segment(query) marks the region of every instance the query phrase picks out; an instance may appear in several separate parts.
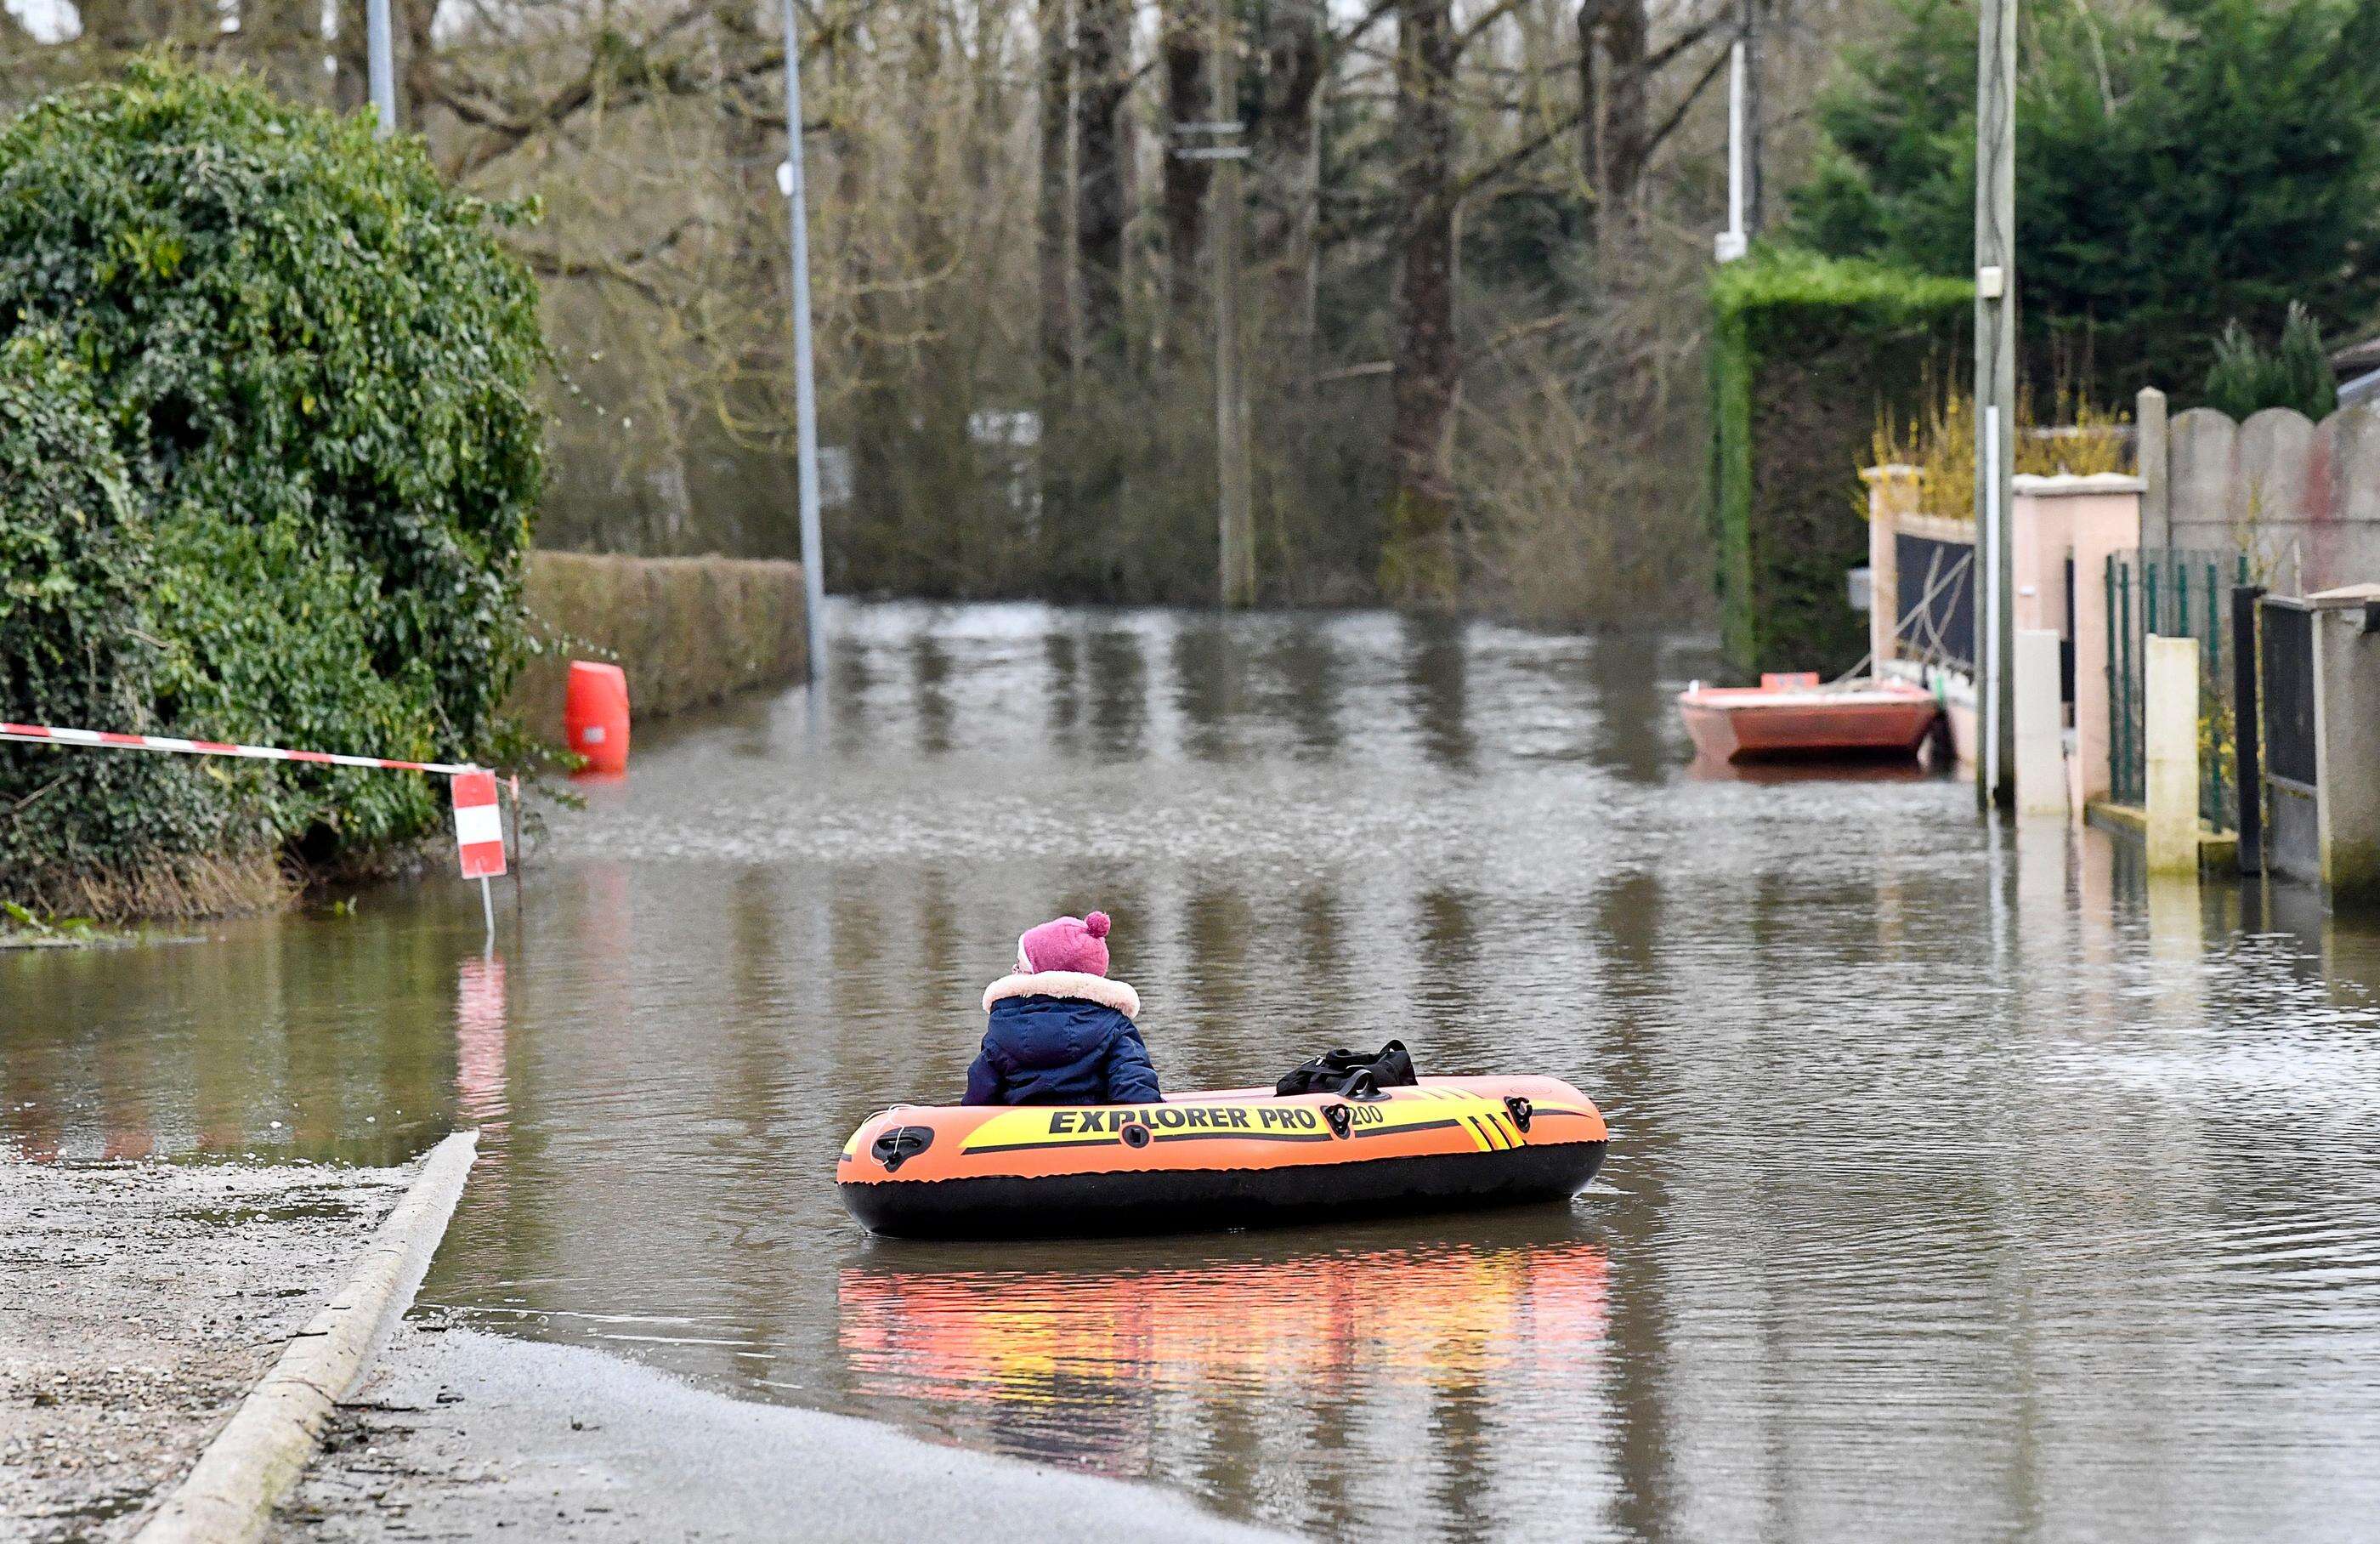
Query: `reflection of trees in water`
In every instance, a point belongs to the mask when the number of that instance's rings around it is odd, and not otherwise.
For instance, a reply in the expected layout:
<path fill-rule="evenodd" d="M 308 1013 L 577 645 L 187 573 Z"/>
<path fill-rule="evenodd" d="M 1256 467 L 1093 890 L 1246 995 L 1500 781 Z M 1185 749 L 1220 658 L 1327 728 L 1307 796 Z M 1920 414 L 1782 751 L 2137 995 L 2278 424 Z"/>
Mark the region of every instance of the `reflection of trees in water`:
<path fill-rule="evenodd" d="M 1603 1395 L 1609 1263 L 1601 1244 L 1573 1237 L 1541 1242 L 1311 1250 L 1277 1238 L 1248 1241 L 1245 1257 L 1097 1269 L 1096 1258 L 1183 1252 L 1184 1246 L 1092 1246 L 1084 1269 L 845 1267 L 838 1278 L 838 1337 L 853 1393 L 882 1415 L 901 1414 L 1008 1453 L 1087 1464 L 1101 1472 L 1187 1483 L 1239 1510 L 1289 1517 L 1326 1534 L 1406 1514 L 1417 1488 L 1390 1472 L 1427 1470 L 1430 1532 L 1493 1524 L 1495 1445 L 1514 1423 L 1558 1408 L 1576 1415 Z M 1378 1486 L 1348 1485 L 1347 1465 L 1309 1463 L 1317 1446 L 1367 1454 Z"/>
<path fill-rule="evenodd" d="M 1482 896 L 1467 889 L 1431 887 L 1416 896 L 1412 954 L 1417 983 L 1412 1008 L 1429 1028 L 1425 1071 L 1459 1067 L 1488 1071 L 1499 1057 L 1498 992 L 1478 976 Z"/>
<path fill-rule="evenodd" d="M 1422 614 L 1400 618 L 1405 647 L 1405 680 L 1408 701 L 1424 750 L 1432 761 L 1455 772 L 1471 771 L 1476 748 L 1469 726 L 1467 625 L 1462 618 L 1445 614 Z"/>
<path fill-rule="evenodd" d="M 1148 718 L 1147 691 L 1148 666 L 1141 637 L 1126 626 L 1098 626 L 1089 633 L 1086 650 L 1095 746 L 1103 760 L 1128 760 L 1141 754 Z"/>
<path fill-rule="evenodd" d="M 1184 741 L 1190 755 L 1200 762 L 1232 760 L 1235 748 L 1232 728 L 1233 719 L 1246 709 L 1244 687 L 1248 661 L 1238 646 L 1238 631 L 1214 616 L 1182 618 L 1173 631 L 1169 650 L 1174 707 L 1189 728 Z"/>
<path fill-rule="evenodd" d="M 1575 673 L 1581 684 L 1592 692 L 1597 711 L 1591 720 L 1592 753 L 1597 764 L 1626 783 L 1652 786 L 1665 781 L 1675 760 L 1676 707 L 1664 675 L 1668 640 L 1651 635 L 1610 635 L 1595 638 L 1576 656 L 1564 655 L 1560 673 L 1564 677 Z"/>
<path fill-rule="evenodd" d="M 848 758 L 863 752 L 880 727 L 868 709 L 880 673 L 872 640 L 846 630 L 837 634 L 824 655 L 825 692 L 831 707 L 831 736 L 835 755 Z"/>
<path fill-rule="evenodd" d="M 1237 1021 L 1246 1011 L 1251 988 L 1249 947 L 1257 935 L 1257 914 L 1249 895 L 1241 888 L 1203 884 L 1187 894 L 1183 906 L 1181 942 L 1184 958 L 1189 964 L 1192 1002 L 1184 1005 L 1200 1027 L 1202 1041 L 1229 1044 L 1236 1039 Z M 1293 1056 L 1283 1063 L 1284 1068 L 1299 1058 Z"/>
<path fill-rule="evenodd" d="M 913 700 L 912 712 L 917 728 L 919 751 L 931 757 L 945 754 L 951 749 L 953 709 L 946 685 L 951 674 L 951 656 L 932 628 L 918 627 L 910 638 L 908 648 Z"/>
<path fill-rule="evenodd" d="M 1654 1541 L 1673 1537 L 1679 1506 L 1672 1447 L 1675 1417 L 1670 1404 L 1673 1301 L 1668 1262 L 1659 1241 L 1671 1211 L 1668 1178 L 1673 1137 L 1650 1112 L 1676 1098 L 1678 1071 L 1663 1041 L 1673 1011 L 1662 943 L 1674 923 L 1658 871 L 1641 869 L 1609 876 L 1595 890 L 1588 907 L 1589 938 L 1597 954 L 1594 1043 L 1580 1050 L 1581 1064 L 1595 1066 L 1598 1100 L 1611 1124 L 1615 1150 L 1626 1150 L 1622 1181 L 1632 1238 L 1626 1274 L 1610 1296 L 1612 1439 L 1619 1486 L 1613 1507 L 1616 1532 Z"/>
<path fill-rule="evenodd" d="M 1083 710 L 1079 640 L 1073 632 L 1055 626 L 1042 635 L 1042 647 L 1047 683 L 1043 695 L 1048 731 L 1055 748 L 1069 758 L 1080 753 Z"/>
<path fill-rule="evenodd" d="M 1300 975 L 1309 991 L 1321 1003 L 1343 1003 L 1350 1000 L 1345 988 L 1354 966 L 1348 955 L 1346 906 L 1335 887 L 1318 881 L 1301 889 L 1290 899 L 1294 915 L 1293 930 Z"/>
<path fill-rule="evenodd" d="M 1344 689 L 1343 665 L 1326 623 L 1307 614 L 1286 618 L 1264 658 L 1280 687 L 1271 704 L 1295 728 L 1301 751 L 1311 759 L 1320 760 L 1340 749 L 1345 735 L 1340 721 L 1341 698 Z"/>

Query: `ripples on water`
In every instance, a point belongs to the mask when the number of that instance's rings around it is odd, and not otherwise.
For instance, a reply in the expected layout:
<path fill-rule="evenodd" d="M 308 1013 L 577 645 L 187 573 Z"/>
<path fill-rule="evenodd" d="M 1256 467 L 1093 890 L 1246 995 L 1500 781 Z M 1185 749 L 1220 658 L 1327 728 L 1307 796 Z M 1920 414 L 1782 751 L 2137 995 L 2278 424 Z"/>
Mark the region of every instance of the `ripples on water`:
<path fill-rule="evenodd" d="M 396 1160 L 457 1120 L 483 1125 L 486 1155 L 425 1296 L 494 1325 L 605 1344 L 743 1395 L 855 1410 L 962 1442 L 1185 1487 L 1223 1510 L 1318 1533 L 1646 1538 L 2356 1536 L 2380 1510 L 2380 1091 L 2379 939 L 2297 894 L 2149 889 L 2100 838 L 1987 836 L 1961 784 L 1915 777 L 1747 779 L 1690 768 L 1669 699 L 1711 662 L 1690 641 L 1576 639 L 1374 615 L 1215 619 L 1179 614 L 840 607 L 829 686 L 641 733 L 635 775 L 551 818 L 493 960 L 480 959 L 477 898 L 449 881 L 369 894 L 358 915 L 226 925 L 208 943 L 0 961 L 0 1136 L 32 1157 L 217 1153 Z M 1438 1070 L 1543 1070 L 1594 1092 L 1616 1128 L 1606 1181 L 1571 1210 L 1144 1242 L 951 1247 L 868 1242 L 831 1198 L 834 1147 L 872 1108 L 954 1096 L 981 1025 L 973 1002 L 1030 921 L 1097 905 L 1115 914 L 1118 971 L 1141 987 L 1150 1047 L 1172 1087 L 1255 1082 L 1330 1044 L 1403 1037 Z"/>

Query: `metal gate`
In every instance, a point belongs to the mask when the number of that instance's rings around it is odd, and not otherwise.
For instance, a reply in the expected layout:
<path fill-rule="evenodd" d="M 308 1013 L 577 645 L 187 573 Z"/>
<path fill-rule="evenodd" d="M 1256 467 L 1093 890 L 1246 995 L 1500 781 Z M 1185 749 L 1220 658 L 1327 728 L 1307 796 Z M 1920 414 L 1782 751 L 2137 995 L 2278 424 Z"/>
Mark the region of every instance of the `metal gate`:
<path fill-rule="evenodd" d="M 2111 553 L 2106 564 L 2106 585 L 2111 796 L 2116 803 L 2136 805 L 2144 802 L 2145 638 L 2189 637 L 2200 644 L 2200 815 L 2214 830 L 2236 830 L 2233 712 L 2228 595 L 2233 583 L 2246 583 L 2249 564 L 2245 554 L 2170 549 Z"/>
<path fill-rule="evenodd" d="M 1974 545 L 1902 532 L 1896 534 L 1898 589 L 1896 615 L 1897 656 L 1972 674 L 1974 655 L 1973 591 Z"/>
<path fill-rule="evenodd" d="M 2304 602 L 2267 595 L 2259 604 L 2259 685 L 2263 779 L 2267 796 L 2264 857 L 2271 870 L 2302 880 L 2321 877 L 2316 792 L 2318 770 L 2314 707 L 2313 612 Z"/>

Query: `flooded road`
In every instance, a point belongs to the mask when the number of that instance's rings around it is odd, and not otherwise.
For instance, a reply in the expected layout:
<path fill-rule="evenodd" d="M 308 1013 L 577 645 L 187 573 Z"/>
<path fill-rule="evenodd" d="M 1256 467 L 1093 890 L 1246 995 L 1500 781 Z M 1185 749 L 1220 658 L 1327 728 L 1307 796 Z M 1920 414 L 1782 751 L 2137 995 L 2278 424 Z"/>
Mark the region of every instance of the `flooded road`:
<path fill-rule="evenodd" d="M 355 912 L 208 927 L 205 942 L 0 959 L 0 1141 L 37 1158 L 149 1152 L 399 1161 L 459 1122 L 484 1126 L 483 1160 L 423 1296 L 492 1329 L 595 1343 L 742 1396 L 860 1413 L 961 1443 L 1178 1486 L 1228 1514 L 1329 1537 L 1708 1538 L 2366 1536 L 2380 1500 L 2380 940 L 2300 896 L 2151 889 L 2099 838 L 1991 836 L 1963 784 L 1917 777 L 1751 782 L 1691 770 L 1670 697 L 1712 661 L 1691 641 L 1574 639 L 1383 615 L 1268 617 L 888 605 L 839 608 L 829 685 L 639 734 L 634 774 L 554 814 L 484 960 L 477 896 L 447 879 L 367 893 Z M 1000 1247 L 871 1242 L 832 1198 L 834 1149 L 860 1117 L 889 1103 L 954 1100 L 982 1026 L 976 1000 L 1033 921 L 1102 906 L 1157 1066 L 1171 1088 L 1263 1082 L 1320 1049 L 1403 1038 L 1428 1071 L 1549 1073 L 1594 1094 L 1615 1128 L 1603 1179 L 1572 1208 L 1289 1233 Z"/>

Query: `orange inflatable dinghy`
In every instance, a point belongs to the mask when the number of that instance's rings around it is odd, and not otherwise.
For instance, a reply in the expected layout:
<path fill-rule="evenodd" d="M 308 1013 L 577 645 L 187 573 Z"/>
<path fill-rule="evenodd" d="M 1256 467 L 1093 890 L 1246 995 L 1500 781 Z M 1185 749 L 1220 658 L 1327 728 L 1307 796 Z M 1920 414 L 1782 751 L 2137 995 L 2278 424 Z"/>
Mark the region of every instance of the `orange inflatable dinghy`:
<path fill-rule="evenodd" d="M 1369 1097 L 1317 1094 L 1280 1097 L 1268 1088 L 1188 1093 L 1144 1105 L 897 1107 L 866 1120 L 845 1143 L 836 1171 L 844 1206 L 871 1231 L 901 1236 L 966 1237 L 1138 1233 L 1272 1224 L 1312 1216 L 1465 1208 L 1569 1198 L 1589 1184 L 1603 1160 L 1609 1134 L 1597 1107 L 1570 1085 L 1548 1077 L 1429 1077 Z"/>

